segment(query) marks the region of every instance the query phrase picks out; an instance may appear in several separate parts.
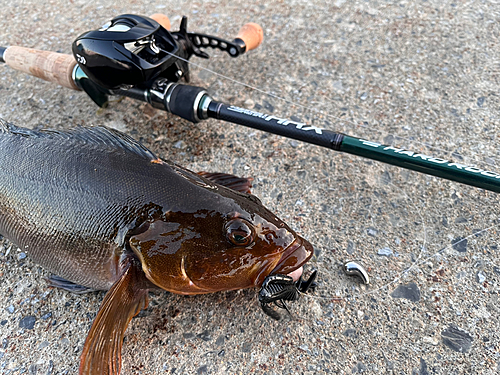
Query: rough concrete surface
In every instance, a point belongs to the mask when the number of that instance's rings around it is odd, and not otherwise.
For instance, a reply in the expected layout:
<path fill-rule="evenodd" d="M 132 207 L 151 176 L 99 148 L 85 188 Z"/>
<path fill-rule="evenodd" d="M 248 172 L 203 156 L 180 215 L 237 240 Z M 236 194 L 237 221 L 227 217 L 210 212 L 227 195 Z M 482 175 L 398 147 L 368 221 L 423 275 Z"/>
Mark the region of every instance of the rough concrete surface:
<path fill-rule="evenodd" d="M 123 374 L 377 374 L 492 374 L 500 372 L 499 296 L 500 270 L 498 199 L 496 194 L 214 120 L 194 125 L 130 99 L 114 102 L 105 110 L 99 110 L 85 94 L 58 87 L 1 65 L 0 70 L 0 117 L 21 126 L 65 128 L 79 124 L 113 126 L 140 140 L 158 154 L 194 170 L 219 171 L 254 177 L 254 192 L 271 209 L 314 244 L 317 256 L 308 265 L 320 271 L 317 292 L 289 305 L 292 313 L 277 323 L 264 315 L 259 306 L 255 289 L 191 297 L 162 293 L 151 295 L 151 304 L 129 325 L 123 349 Z M 190 30 L 231 38 L 243 23 L 251 21 L 262 25 L 266 37 L 261 47 L 235 60 L 218 51 L 209 51 L 211 60 L 192 59 L 192 83 L 205 87 L 219 100 L 282 117 L 304 120 L 318 126 L 460 162 L 499 171 L 497 135 L 500 124 L 500 4 L 496 1 L 342 1 L 165 1 L 1 0 L 0 46 L 17 45 L 70 54 L 72 41 L 82 32 L 99 27 L 109 19 L 122 13 L 166 13 L 177 30 L 181 15 L 188 15 Z M 75 295 L 46 287 L 47 272 L 29 260 L 29 256 L 5 240 L 0 250 L 0 374 L 75 374 L 85 337 L 104 294 Z M 372 282 L 367 287 L 342 273 L 342 263 L 355 258 L 367 267 Z"/>

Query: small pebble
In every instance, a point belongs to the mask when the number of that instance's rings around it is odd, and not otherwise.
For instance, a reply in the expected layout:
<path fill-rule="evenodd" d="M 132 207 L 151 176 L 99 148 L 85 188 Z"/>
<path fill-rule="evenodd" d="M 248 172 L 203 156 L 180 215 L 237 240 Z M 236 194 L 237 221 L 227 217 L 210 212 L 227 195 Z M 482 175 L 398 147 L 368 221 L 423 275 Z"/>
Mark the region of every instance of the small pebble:
<path fill-rule="evenodd" d="M 353 373 L 363 373 L 367 371 L 367 367 L 361 362 L 359 362 L 353 367 L 352 372 Z"/>
<path fill-rule="evenodd" d="M 388 146 L 392 145 L 392 144 L 394 141 L 394 136 L 392 135 L 386 135 L 388 136 L 384 137 L 383 141 L 384 145 L 388 145 Z"/>
<path fill-rule="evenodd" d="M 477 282 L 480 282 L 478 283 L 482 284 L 486 281 L 486 277 L 481 271 L 477 273 L 476 278 Z"/>
<path fill-rule="evenodd" d="M 29 329 L 29 330 L 33 329 L 36 321 L 36 318 L 33 316 L 27 316 L 23 318 L 22 318 L 19 323 L 19 328 L 22 328 Z"/>
<path fill-rule="evenodd" d="M 425 343 L 435 346 L 439 344 L 439 342 L 436 338 L 432 337 L 426 337 L 428 336 L 424 337 L 423 337 L 422 341 Z"/>
<path fill-rule="evenodd" d="M 50 318 L 51 316 L 52 318 L 52 314 L 53 313 L 49 312 L 45 314 L 41 317 L 42 320 L 46 320 Z"/>
<path fill-rule="evenodd" d="M 217 339 L 216 341 L 216 345 L 219 346 L 225 345 L 224 344 L 225 340 L 225 336 L 224 335 L 220 335 Z"/>
<path fill-rule="evenodd" d="M 352 241 L 348 241 L 347 248 L 346 250 L 348 254 L 352 255 L 355 251 L 355 245 Z"/>
<path fill-rule="evenodd" d="M 180 140 L 176 142 L 173 146 L 173 147 L 178 149 L 182 149 L 186 148 L 186 143 L 184 141 Z"/>
<path fill-rule="evenodd" d="M 354 338 L 352 339 L 357 339 L 358 335 L 357 331 L 354 328 L 350 328 L 345 331 L 344 331 L 343 335 L 347 337 Z"/>
<path fill-rule="evenodd" d="M 208 370 L 207 365 L 202 365 L 204 366 L 199 367 L 197 371 L 197 374 L 207 374 L 208 372 Z"/>
<path fill-rule="evenodd" d="M 419 375 L 429 375 L 429 373 L 427 365 L 424 359 L 422 358 L 420 358 L 420 368 L 418 374 Z"/>
<path fill-rule="evenodd" d="M 241 350 L 246 353 L 250 352 L 252 347 L 252 343 L 250 342 L 244 342 L 242 345 Z"/>
<path fill-rule="evenodd" d="M 413 283 L 399 285 L 391 294 L 391 297 L 396 298 L 400 298 L 407 299 L 413 302 L 418 302 L 420 299 L 420 290 L 416 284 L 412 282 Z"/>
<path fill-rule="evenodd" d="M 15 309 L 13 305 L 11 305 L 6 308 L 7 312 L 11 314 L 14 313 Z"/>
<path fill-rule="evenodd" d="M 384 256 L 389 257 L 393 255 L 393 251 L 388 247 L 385 247 L 378 250 L 377 255 L 382 256 Z"/>
<path fill-rule="evenodd" d="M 485 234 L 482 229 L 473 229 L 472 231 L 476 237 L 479 237 L 484 235 Z"/>
<path fill-rule="evenodd" d="M 449 348 L 457 352 L 463 353 L 468 352 L 471 348 L 473 340 L 472 336 L 466 331 L 453 324 L 441 332 L 441 335 L 443 340 L 443 344 Z"/>
<path fill-rule="evenodd" d="M 207 342 L 212 340 L 212 338 L 210 332 L 207 330 L 206 330 L 201 333 L 197 335 L 197 339 L 198 338 L 202 340 Z"/>
<path fill-rule="evenodd" d="M 391 175 L 388 171 L 384 171 L 381 177 L 381 182 L 385 185 L 389 185 L 391 182 Z"/>
<path fill-rule="evenodd" d="M 250 109 L 252 109 L 254 107 L 255 103 L 252 99 L 246 99 L 244 102 L 244 107 Z"/>
<path fill-rule="evenodd" d="M 467 244 L 468 240 L 466 238 L 458 237 L 452 241 L 452 245 L 453 249 L 459 252 L 461 252 L 463 253 L 467 251 Z"/>
<path fill-rule="evenodd" d="M 51 344 L 47 341 L 43 341 L 43 343 L 42 341 L 38 347 L 39 351 L 40 350 L 50 345 Z"/>
<path fill-rule="evenodd" d="M 270 103 L 268 101 L 264 100 L 263 103 L 264 108 L 271 113 L 274 112 L 274 106 Z"/>

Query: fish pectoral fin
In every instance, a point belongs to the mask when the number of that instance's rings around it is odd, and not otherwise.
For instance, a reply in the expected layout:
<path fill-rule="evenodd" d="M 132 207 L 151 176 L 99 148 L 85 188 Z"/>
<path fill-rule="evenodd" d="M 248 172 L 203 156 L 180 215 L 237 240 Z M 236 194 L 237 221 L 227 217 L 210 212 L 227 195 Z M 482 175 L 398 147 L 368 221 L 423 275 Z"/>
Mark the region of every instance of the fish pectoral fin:
<path fill-rule="evenodd" d="M 251 194 L 251 190 L 253 178 L 244 178 L 236 176 L 231 174 L 219 173 L 213 173 L 201 171 L 197 174 L 209 180 L 218 184 L 239 192 Z"/>
<path fill-rule="evenodd" d="M 123 265 L 124 272 L 107 293 L 86 339 L 81 358 L 79 375 L 116 375 L 120 373 L 121 365 L 121 351 L 124 334 L 131 319 L 140 312 L 140 310 L 147 307 L 148 295 L 147 280 L 138 262 L 133 259 L 126 259 Z"/>
<path fill-rule="evenodd" d="M 76 294 L 82 294 L 95 291 L 95 289 L 76 284 L 63 278 L 56 275 L 52 275 L 45 279 L 50 287 L 53 287 L 62 289 Z"/>

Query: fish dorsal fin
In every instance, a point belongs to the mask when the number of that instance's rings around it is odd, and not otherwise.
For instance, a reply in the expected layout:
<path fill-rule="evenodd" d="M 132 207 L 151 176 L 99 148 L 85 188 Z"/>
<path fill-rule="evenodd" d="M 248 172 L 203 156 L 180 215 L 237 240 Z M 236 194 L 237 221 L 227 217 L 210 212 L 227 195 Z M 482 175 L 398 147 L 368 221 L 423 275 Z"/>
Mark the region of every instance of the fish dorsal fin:
<path fill-rule="evenodd" d="M 7 133 L 24 137 L 61 139 L 64 142 L 79 142 L 87 144 L 103 145 L 114 148 L 118 148 L 135 154 L 150 160 L 158 159 L 154 153 L 133 138 L 117 130 L 101 126 L 90 127 L 80 126 L 67 130 L 46 129 L 34 130 L 16 126 L 0 119 L 0 133 Z"/>
<path fill-rule="evenodd" d="M 125 259 L 123 274 L 107 293 L 103 301 L 85 342 L 80 363 L 79 375 L 119 375 L 121 367 L 121 351 L 124 334 L 130 321 L 139 311 L 147 306 L 148 282 L 138 262 L 132 259 Z"/>
<path fill-rule="evenodd" d="M 29 136 L 36 136 L 36 131 L 26 128 L 18 127 L 0 118 L 0 133 L 6 133 L 24 136 L 28 137 Z"/>
<path fill-rule="evenodd" d="M 9 131 L 9 128 L 10 124 L 4 120 L 0 118 L 0 132 L 5 133 Z"/>
<path fill-rule="evenodd" d="M 251 194 L 251 190 L 253 178 L 242 178 L 231 174 L 219 173 L 213 173 L 201 171 L 197 174 L 211 181 L 236 191 L 244 193 Z"/>

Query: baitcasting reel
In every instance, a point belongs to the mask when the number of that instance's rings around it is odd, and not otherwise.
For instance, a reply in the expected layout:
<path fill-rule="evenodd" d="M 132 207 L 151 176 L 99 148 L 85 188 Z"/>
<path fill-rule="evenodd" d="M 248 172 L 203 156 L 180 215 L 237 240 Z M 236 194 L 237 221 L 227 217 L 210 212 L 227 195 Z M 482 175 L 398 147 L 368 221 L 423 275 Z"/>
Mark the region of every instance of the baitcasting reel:
<path fill-rule="evenodd" d="M 97 30 L 87 32 L 78 37 L 73 44 L 72 49 L 79 66 L 91 81 L 102 88 L 109 90 L 126 89 L 149 82 L 161 77 L 171 82 L 177 82 L 182 78 L 189 83 L 189 69 L 187 61 L 193 55 L 203 58 L 209 57 L 201 48 L 216 48 L 227 52 L 231 57 L 236 57 L 248 50 L 256 48 L 262 40 L 262 30 L 257 24 L 247 24 L 240 31 L 237 38 L 231 42 L 217 37 L 187 31 L 187 18 L 183 17 L 178 32 L 170 32 L 170 23 L 167 17 L 162 15 L 153 15 L 152 18 L 137 15 L 125 14 L 114 18 Z"/>

